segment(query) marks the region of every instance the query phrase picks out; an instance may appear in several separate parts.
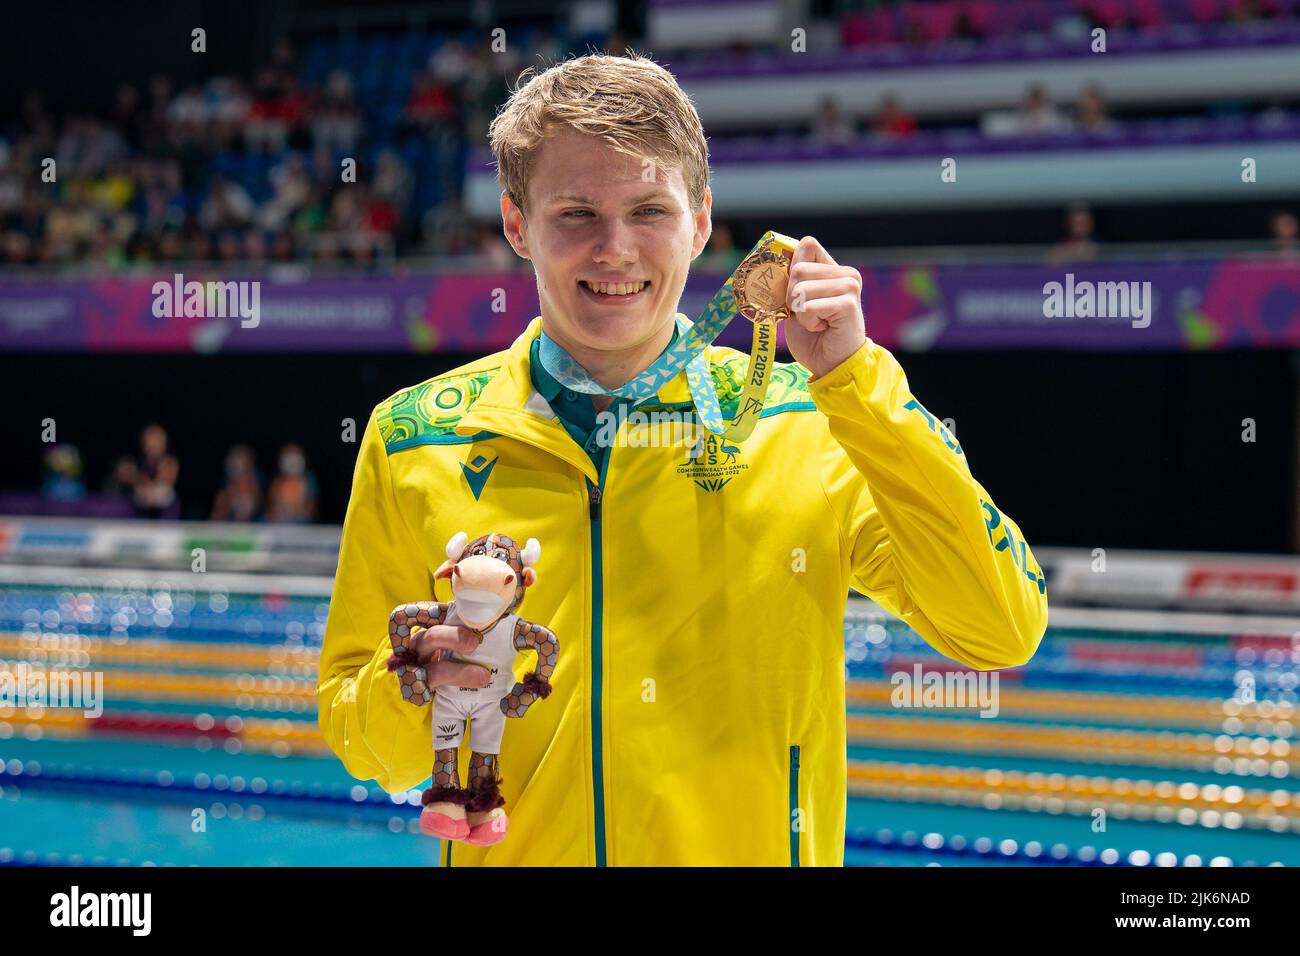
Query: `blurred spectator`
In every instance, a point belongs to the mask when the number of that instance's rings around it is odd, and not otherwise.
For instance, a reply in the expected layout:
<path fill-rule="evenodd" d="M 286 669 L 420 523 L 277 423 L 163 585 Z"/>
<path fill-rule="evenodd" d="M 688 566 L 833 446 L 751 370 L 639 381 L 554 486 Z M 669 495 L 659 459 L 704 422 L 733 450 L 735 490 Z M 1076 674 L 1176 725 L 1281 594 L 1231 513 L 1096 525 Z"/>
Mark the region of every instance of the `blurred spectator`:
<path fill-rule="evenodd" d="M 1300 258 L 1300 225 L 1295 214 L 1286 210 L 1276 210 L 1270 218 L 1270 235 L 1272 248 L 1281 257 L 1288 259 Z"/>
<path fill-rule="evenodd" d="M 410 169 L 395 150 L 385 149 L 377 156 L 373 185 L 375 195 L 390 203 L 399 211 L 408 209 L 414 193 L 415 181 Z"/>
<path fill-rule="evenodd" d="M 255 84 L 253 98 L 244 132 L 245 141 L 251 149 L 281 152 L 289 142 L 291 135 L 296 133 L 306 122 L 310 106 L 309 98 L 299 87 L 293 73 L 284 73 L 271 67 L 260 71 Z"/>
<path fill-rule="evenodd" d="M 144 428 L 141 434 L 142 457 L 135 475 L 133 498 L 138 516 L 153 519 L 163 518 L 177 502 L 175 486 L 179 470 L 178 461 L 167 452 L 168 437 L 164 429 L 155 423 Z"/>
<path fill-rule="evenodd" d="M 65 443 L 58 443 L 50 446 L 45 452 L 43 458 L 44 476 L 41 488 L 41 495 L 46 501 L 65 502 L 79 502 L 85 495 L 85 488 L 82 476 L 82 464 L 79 452 L 76 446 Z"/>
<path fill-rule="evenodd" d="M 902 109 L 897 97 L 891 93 L 882 98 L 879 111 L 872 121 L 873 132 L 882 137 L 895 138 L 913 135 L 917 129 L 917 123 L 914 117 Z"/>
<path fill-rule="evenodd" d="M 267 261 L 268 255 L 267 243 L 263 234 L 255 228 L 250 228 L 243 234 L 242 251 L 242 261 L 254 265 L 262 265 Z"/>
<path fill-rule="evenodd" d="M 128 497 L 133 497 L 137 473 L 136 464 L 130 456 L 121 456 L 115 462 L 113 468 L 102 485 L 102 491 L 106 494 L 116 494 Z"/>
<path fill-rule="evenodd" d="M 201 227 L 209 231 L 214 231 L 243 226 L 250 222 L 256 210 L 255 205 L 244 188 L 237 183 L 227 181 L 219 176 L 214 176 L 210 182 L 207 196 L 200 208 L 198 220 Z"/>
<path fill-rule="evenodd" d="M 132 84 L 124 83 L 118 86 L 115 95 L 115 103 L 111 116 L 113 124 L 121 133 L 130 147 L 135 150 L 145 147 L 148 128 L 148 119 L 141 106 L 138 89 Z"/>
<path fill-rule="evenodd" d="M 1053 133 L 1068 130 L 1070 125 L 1068 118 L 1053 104 L 1044 86 L 1040 83 L 1034 83 L 1028 88 L 1018 116 L 1018 124 L 1020 133 Z"/>
<path fill-rule="evenodd" d="M 282 37 L 276 40 L 271 54 L 272 68 L 282 77 L 291 75 L 295 72 L 296 64 L 296 53 L 290 40 Z"/>
<path fill-rule="evenodd" d="M 1088 132 L 1106 132 L 1114 128 L 1114 124 L 1108 114 L 1101 88 L 1095 85 L 1091 85 L 1082 90 L 1076 105 L 1076 112 L 1079 125 Z"/>
<path fill-rule="evenodd" d="M 1243 23 L 1273 18 L 1285 15 L 1285 6 L 1278 0 L 1236 0 L 1225 5 L 1223 9 L 1223 17 L 1226 22 Z"/>
<path fill-rule="evenodd" d="M 417 71 L 414 75 L 411 89 L 403 114 L 404 123 L 408 131 L 426 131 L 441 124 L 451 123 L 455 116 L 455 100 L 451 89 L 446 83 L 423 71 Z"/>
<path fill-rule="evenodd" d="M 215 498 L 211 515 L 213 521 L 251 522 L 258 514 L 262 505 L 262 479 L 256 468 L 253 450 L 248 445 L 238 445 L 230 449 L 226 457 L 224 481 Z"/>
<path fill-rule="evenodd" d="M 263 69 L 254 82 L 252 99 L 244 131 L 245 142 L 252 149 L 283 149 L 287 136 L 287 129 L 280 115 L 279 104 L 279 87 L 276 73 L 270 69 Z"/>
<path fill-rule="evenodd" d="M 152 77 L 149 86 L 150 102 L 144 117 L 145 138 L 148 150 L 155 151 L 161 148 L 165 131 L 168 125 L 167 114 L 171 96 L 171 82 L 169 77 L 160 74 Z"/>
<path fill-rule="evenodd" d="M 1090 207 L 1082 203 L 1075 203 L 1068 209 L 1065 221 L 1065 236 L 1052 249 L 1048 257 L 1050 262 L 1088 261 L 1097 257 L 1098 248 L 1093 236 L 1094 230 L 1094 218 Z"/>
<path fill-rule="evenodd" d="M 312 256 L 315 263 L 328 266 L 338 264 L 341 260 L 341 249 L 339 241 L 333 233 L 323 232 L 314 238 L 311 246 Z"/>
<path fill-rule="evenodd" d="M 712 231 L 705 249 L 697 260 L 700 269 L 726 274 L 734 271 L 741 259 L 741 252 L 736 247 L 731 228 L 725 223 L 714 221 Z"/>
<path fill-rule="evenodd" d="M 1068 131 L 1071 127 L 1070 120 L 1052 102 L 1044 86 L 1040 83 L 1033 83 L 1027 89 L 1020 108 L 1014 112 L 997 111 L 986 114 L 981 120 L 981 129 L 988 135 L 1025 135 L 1052 134 Z"/>
<path fill-rule="evenodd" d="M 458 39 L 450 39 L 441 45 L 430 57 L 428 64 L 428 73 L 449 88 L 454 88 L 469 75 L 472 64 L 472 56 L 463 44 Z"/>
<path fill-rule="evenodd" d="M 187 87 L 172 100 L 166 111 L 166 121 L 169 128 L 176 138 L 188 141 L 196 141 L 201 137 L 209 115 L 207 102 L 199 85 L 193 84 Z"/>
<path fill-rule="evenodd" d="M 434 255 L 459 255 L 473 251 L 473 224 L 460 199 L 454 198 L 442 203 L 432 209 L 425 215 L 421 230 L 424 239 L 426 251 Z"/>
<path fill-rule="evenodd" d="M 281 232 L 275 234 L 271 243 L 271 259 L 277 263 L 292 263 L 296 257 L 296 249 L 292 237 L 287 233 Z"/>
<path fill-rule="evenodd" d="M 519 267 L 520 260 L 510 244 L 505 239 L 499 227 L 480 225 L 478 229 L 477 249 L 482 262 L 482 268 L 489 271 L 498 272 L 511 271 Z"/>
<path fill-rule="evenodd" d="M 307 174 L 305 160 L 300 154 L 291 154 L 280 164 L 272 168 L 268 176 L 273 185 L 273 195 L 257 212 L 262 229 L 273 232 L 284 229 L 289 221 L 309 200 L 311 193 L 311 184 Z"/>
<path fill-rule="evenodd" d="M 247 121 L 251 106 L 251 101 L 242 81 L 232 77 L 215 77 L 209 81 L 207 92 L 209 126 L 213 148 L 231 148 L 237 141 Z"/>
<path fill-rule="evenodd" d="M 226 231 L 219 234 L 216 244 L 218 258 L 221 262 L 229 263 L 241 261 L 243 254 L 243 248 L 239 235 L 232 231 Z"/>
<path fill-rule="evenodd" d="M 855 134 L 853 122 L 843 114 L 836 99 L 827 95 L 820 100 L 811 130 L 813 139 L 822 143 L 842 143 L 851 140 Z"/>
<path fill-rule="evenodd" d="M 150 184 L 137 199 L 135 206 L 136 222 L 138 233 L 143 237 L 157 237 L 168 228 L 177 228 L 184 222 L 186 214 L 177 194 L 160 184 Z"/>
<path fill-rule="evenodd" d="M 356 102 L 351 75 L 342 70 L 334 70 L 329 74 L 324 91 L 315 107 L 312 123 L 312 133 L 317 147 L 335 148 L 344 152 L 354 151 L 361 129 L 361 112 Z"/>
<path fill-rule="evenodd" d="M 501 55 L 493 52 L 486 44 L 475 50 L 468 76 L 458 87 L 458 98 L 464 114 L 462 135 L 474 142 L 485 142 L 490 124 L 498 108 L 509 96 L 508 73 L 518 72 L 513 63 L 502 62 Z"/>
<path fill-rule="evenodd" d="M 308 470 L 304 452 L 299 445 L 290 443 L 281 448 L 279 460 L 279 471 L 271 482 L 267 499 L 266 520 L 270 522 L 303 523 L 314 521 L 317 515 L 317 484 L 315 476 Z"/>

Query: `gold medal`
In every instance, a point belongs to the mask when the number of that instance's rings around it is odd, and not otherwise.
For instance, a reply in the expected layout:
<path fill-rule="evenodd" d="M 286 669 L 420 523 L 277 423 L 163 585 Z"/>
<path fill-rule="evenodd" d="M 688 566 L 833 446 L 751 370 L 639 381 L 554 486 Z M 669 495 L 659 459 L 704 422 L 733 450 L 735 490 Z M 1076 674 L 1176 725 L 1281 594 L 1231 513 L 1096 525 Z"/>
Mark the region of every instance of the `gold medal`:
<path fill-rule="evenodd" d="M 774 323 L 789 318 L 790 314 L 786 302 L 791 258 L 797 245 L 796 241 L 780 234 L 769 233 L 759 247 L 744 259 L 733 276 L 732 289 L 738 312 L 752 322 L 765 321 Z"/>
<path fill-rule="evenodd" d="M 755 324 L 750 360 L 736 415 L 724 432 L 726 439 L 742 442 L 753 430 L 763 411 L 765 395 L 774 364 L 777 323 L 791 316 L 786 301 L 792 257 L 798 245 L 797 240 L 770 231 L 765 233 L 757 248 L 746 257 L 732 277 L 732 293 L 738 312 Z"/>

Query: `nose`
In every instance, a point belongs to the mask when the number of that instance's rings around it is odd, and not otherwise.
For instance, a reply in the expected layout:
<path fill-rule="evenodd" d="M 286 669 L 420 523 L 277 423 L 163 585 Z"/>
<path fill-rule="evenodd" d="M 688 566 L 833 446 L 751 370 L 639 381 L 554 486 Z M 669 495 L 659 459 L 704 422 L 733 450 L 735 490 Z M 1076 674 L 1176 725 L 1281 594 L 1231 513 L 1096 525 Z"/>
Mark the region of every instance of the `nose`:
<path fill-rule="evenodd" d="M 621 267 L 628 265 L 636 261 L 636 250 L 632 229 L 619 216 L 605 219 L 595 240 L 592 252 L 593 261 L 607 265 Z"/>

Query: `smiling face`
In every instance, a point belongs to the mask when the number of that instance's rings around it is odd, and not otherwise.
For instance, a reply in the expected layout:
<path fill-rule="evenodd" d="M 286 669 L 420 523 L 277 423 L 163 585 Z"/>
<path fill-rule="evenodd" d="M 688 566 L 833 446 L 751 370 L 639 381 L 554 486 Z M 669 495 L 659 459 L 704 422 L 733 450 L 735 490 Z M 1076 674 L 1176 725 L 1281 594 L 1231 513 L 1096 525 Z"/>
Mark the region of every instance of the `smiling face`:
<path fill-rule="evenodd" d="M 546 333 L 589 368 L 644 356 L 647 363 L 666 345 L 691 261 L 703 250 L 711 232 L 711 195 L 706 192 L 702 208 L 692 213 L 682 173 L 621 153 L 597 137 L 565 129 L 548 136 L 540 147 L 528 186 L 526 215 L 503 192 L 502 213 L 506 237 L 518 253 L 534 263 Z"/>

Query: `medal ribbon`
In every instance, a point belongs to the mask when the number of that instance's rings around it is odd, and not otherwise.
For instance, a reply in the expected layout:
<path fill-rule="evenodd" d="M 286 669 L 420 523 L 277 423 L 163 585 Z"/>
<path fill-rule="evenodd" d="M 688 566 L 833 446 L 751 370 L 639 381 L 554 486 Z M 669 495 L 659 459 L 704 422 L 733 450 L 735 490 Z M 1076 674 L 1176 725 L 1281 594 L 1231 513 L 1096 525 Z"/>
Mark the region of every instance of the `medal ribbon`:
<path fill-rule="evenodd" d="M 741 311 L 732 287 L 748 262 L 766 251 L 791 256 L 798 243 L 771 231 L 765 233 L 738 268 L 706 305 L 698 320 L 693 324 L 680 315 L 676 319 L 679 336 L 665 352 L 646 369 L 616 389 L 605 389 L 571 356 L 543 332 L 539 344 L 539 361 L 562 386 L 580 393 L 627 398 L 635 406 L 654 396 L 685 367 L 688 383 L 699 420 L 710 433 L 738 442 L 749 436 L 760 415 L 774 360 L 776 325 L 781 319 L 757 310 L 749 365 L 736 416 L 729 425 L 725 424 L 704 352 Z"/>

